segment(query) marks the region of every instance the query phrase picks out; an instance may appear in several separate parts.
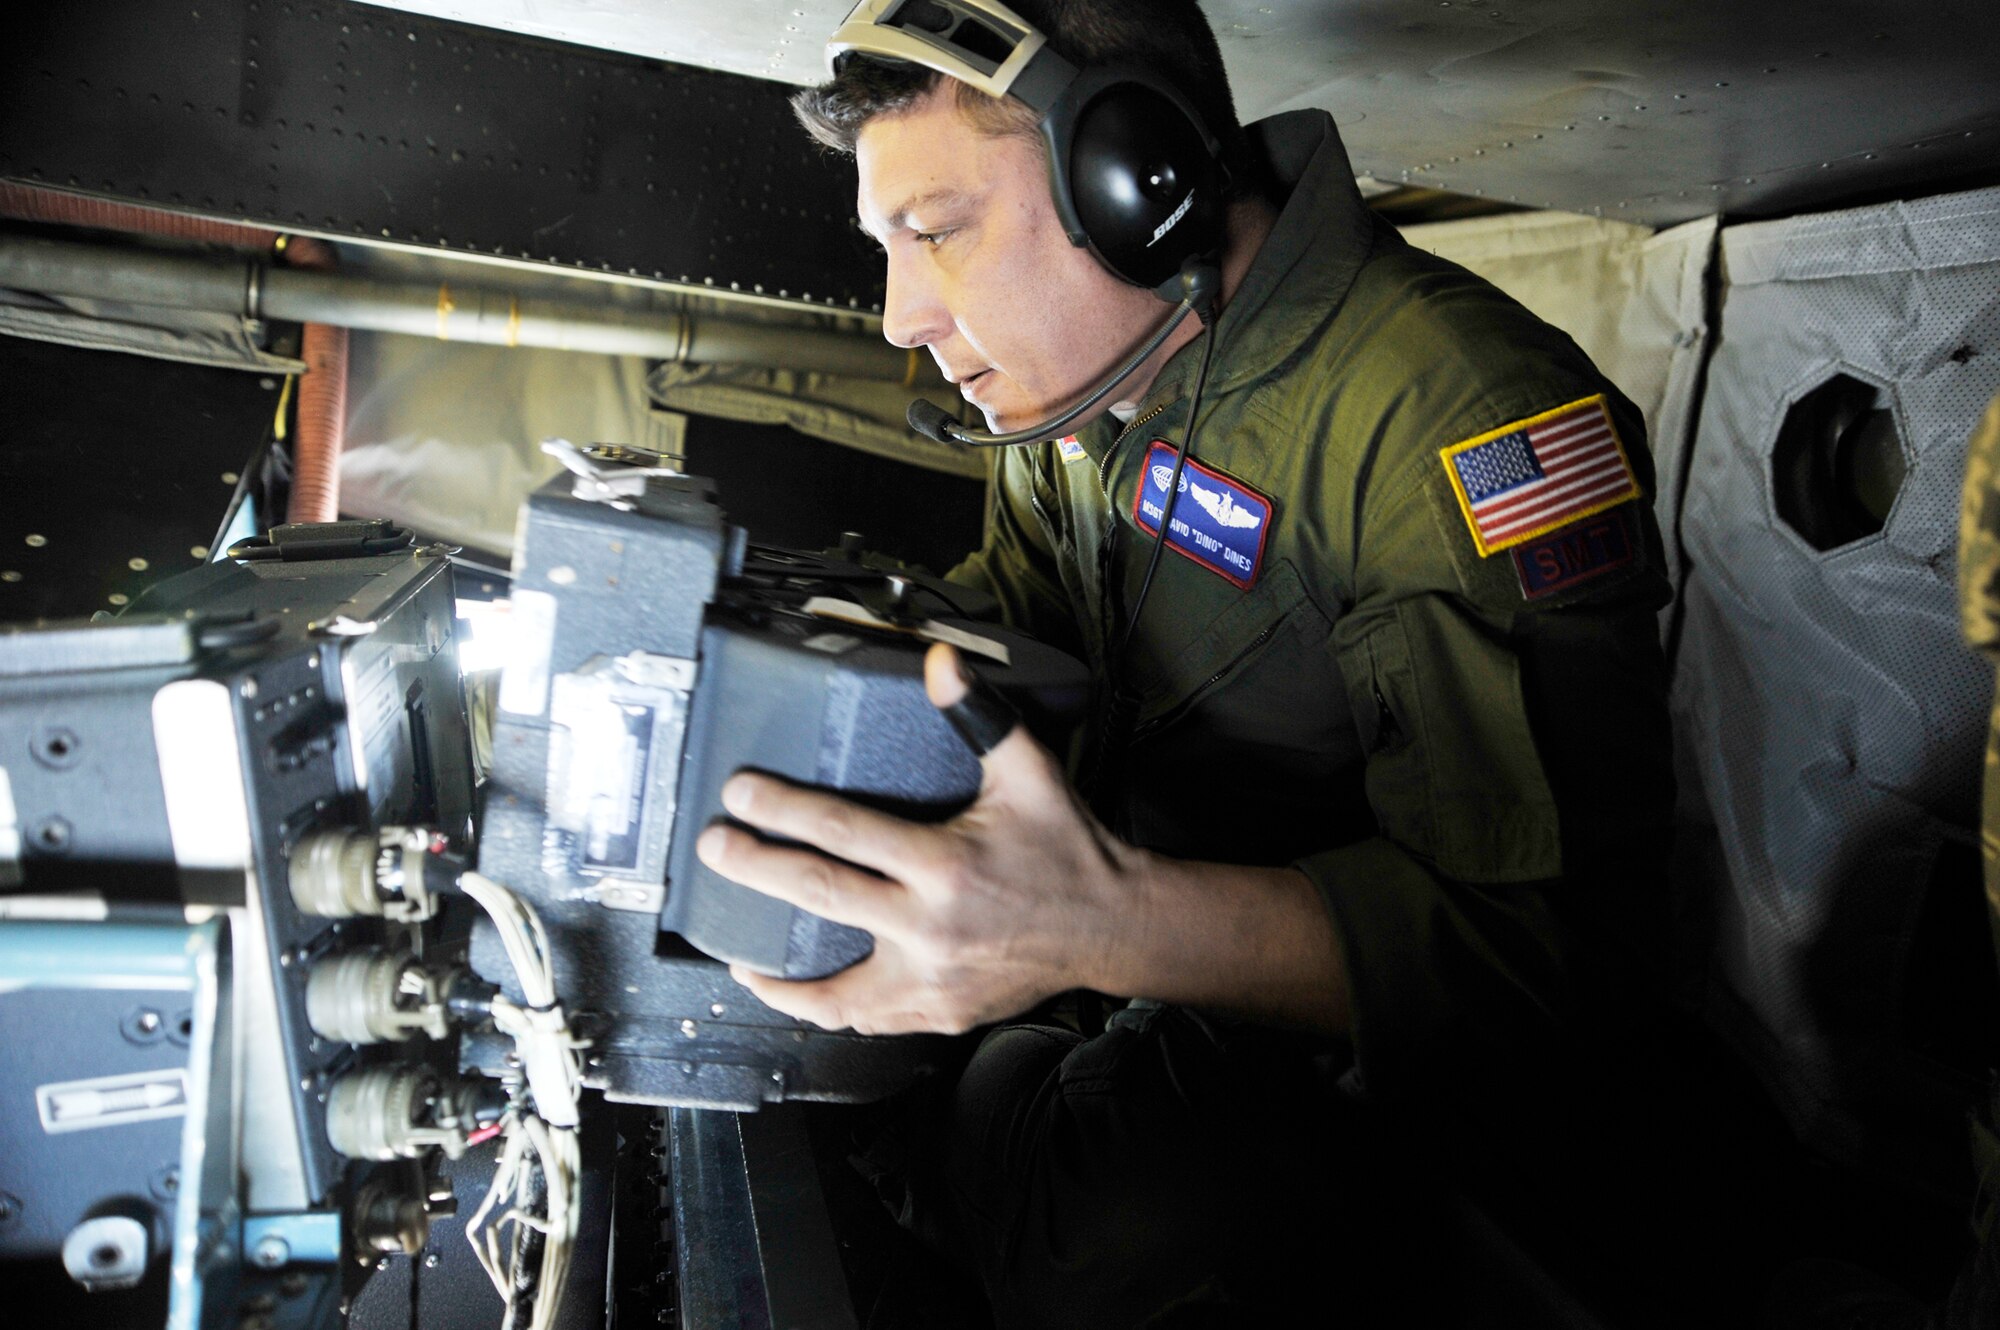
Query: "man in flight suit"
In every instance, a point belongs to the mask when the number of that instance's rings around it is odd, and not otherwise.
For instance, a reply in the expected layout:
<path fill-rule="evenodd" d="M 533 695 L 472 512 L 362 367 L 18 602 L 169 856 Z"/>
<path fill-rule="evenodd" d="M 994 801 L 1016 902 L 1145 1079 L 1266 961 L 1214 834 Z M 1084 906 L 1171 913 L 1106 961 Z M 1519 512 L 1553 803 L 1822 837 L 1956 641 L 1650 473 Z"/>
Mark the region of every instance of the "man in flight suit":
<path fill-rule="evenodd" d="M 1239 128 L 1216 44 L 1194 0 L 1014 0 L 1012 8 L 1073 63 L 1141 65 L 1183 92 L 1207 120 L 1232 177 L 1213 360 L 1195 422 L 1187 418 L 1202 336 L 1192 319 L 1073 437 L 1003 453 L 982 549 L 951 576 L 992 592 L 1010 624 L 1083 655 L 1121 715 L 1088 805 L 1055 758 L 1018 729 L 987 753 L 981 796 L 952 822 L 922 827 L 760 776 L 738 775 L 723 796 L 737 822 L 704 834 L 703 860 L 739 882 L 876 935 L 874 955 L 841 975 L 808 984 L 737 974 L 767 1004 L 827 1027 L 876 1033 L 992 1027 L 956 1084 L 936 1091 L 888 1181 L 909 1224 L 981 1279 L 1001 1324 L 1134 1325 L 1279 1300 L 1303 1276 L 1358 1281 L 1367 1105 L 1409 1105 L 1440 1121 L 1492 1120 L 1590 1019 L 1649 970 L 1672 785 L 1656 614 L 1667 598 L 1641 417 L 1569 339 L 1463 269 L 1413 249 L 1363 205 L 1330 116 L 1304 111 Z M 886 338 L 930 353 L 995 431 L 1033 425 L 1080 397 L 1161 323 L 1167 307 L 1071 244 L 1057 220 L 1033 112 L 926 69 L 857 57 L 794 103 L 809 130 L 857 160 L 860 223 L 887 251 Z M 1134 1000 L 1097 1036 L 1013 1019 L 1072 989 Z M 1191 446 L 1172 516 L 1176 538 L 1121 652 L 1162 512 L 1174 441 Z M 932 700 L 949 706 L 965 692 L 947 648 L 928 661 Z"/>

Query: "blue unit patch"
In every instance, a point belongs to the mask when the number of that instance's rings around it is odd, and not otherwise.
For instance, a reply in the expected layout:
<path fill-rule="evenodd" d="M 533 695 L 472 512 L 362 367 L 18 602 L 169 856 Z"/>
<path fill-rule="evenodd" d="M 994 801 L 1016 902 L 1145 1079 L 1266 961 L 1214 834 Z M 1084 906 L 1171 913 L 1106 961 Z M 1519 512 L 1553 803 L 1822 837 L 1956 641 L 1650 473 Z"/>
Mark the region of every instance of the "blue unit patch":
<path fill-rule="evenodd" d="M 1629 502 L 1511 549 L 1524 598 L 1532 600 L 1551 595 L 1633 563 L 1638 542 Z"/>
<path fill-rule="evenodd" d="M 1167 537 L 1169 547 L 1242 588 L 1250 589 L 1258 575 L 1275 508 L 1269 498 L 1190 457 L 1183 468 Z M 1157 536 L 1174 470 L 1175 448 L 1165 440 L 1155 440 L 1149 448 L 1134 502 L 1133 519 L 1142 532 Z"/>

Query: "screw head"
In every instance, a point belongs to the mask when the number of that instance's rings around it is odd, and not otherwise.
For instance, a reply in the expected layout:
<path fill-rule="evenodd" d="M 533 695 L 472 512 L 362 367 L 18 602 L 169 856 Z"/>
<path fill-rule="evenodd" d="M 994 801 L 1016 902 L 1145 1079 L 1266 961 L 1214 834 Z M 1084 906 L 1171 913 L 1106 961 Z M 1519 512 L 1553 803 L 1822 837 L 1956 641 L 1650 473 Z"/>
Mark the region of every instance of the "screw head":
<path fill-rule="evenodd" d="M 291 1255 L 289 1244 L 284 1238 L 276 1234 L 268 1234 L 257 1242 L 250 1254 L 252 1263 L 261 1269 L 275 1270 L 289 1263 Z"/>
<path fill-rule="evenodd" d="M 71 847 L 73 828 L 67 820 L 58 815 L 51 815 L 38 823 L 32 832 L 32 840 L 39 849 L 48 854 L 66 854 Z"/>
<path fill-rule="evenodd" d="M 82 745 L 80 737 L 71 729 L 59 725 L 45 728 L 36 733 L 31 742 L 31 752 L 37 762 L 46 767 L 59 770 L 73 766 L 79 758 Z"/>

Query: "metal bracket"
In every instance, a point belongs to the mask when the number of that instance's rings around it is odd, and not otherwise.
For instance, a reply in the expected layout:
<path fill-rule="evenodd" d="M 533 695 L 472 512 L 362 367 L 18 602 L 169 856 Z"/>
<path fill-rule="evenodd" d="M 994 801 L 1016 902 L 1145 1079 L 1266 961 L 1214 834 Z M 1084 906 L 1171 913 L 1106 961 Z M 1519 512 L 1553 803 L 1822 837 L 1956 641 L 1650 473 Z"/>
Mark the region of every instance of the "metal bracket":
<path fill-rule="evenodd" d="M 241 1222 L 237 1187 L 240 1169 L 240 1094 L 229 924 L 220 916 L 193 928 L 188 953 L 194 975 L 193 1020 L 187 1083 L 188 1100 L 181 1147 L 180 1184 L 176 1200 L 167 1330 L 210 1330 L 235 1324 L 237 1257 Z"/>
<path fill-rule="evenodd" d="M 664 885 L 625 881 L 602 880 L 582 890 L 581 897 L 607 908 L 657 915 L 665 906 L 665 890 Z"/>
<path fill-rule="evenodd" d="M 308 623 L 307 632 L 316 636 L 337 637 L 356 637 L 373 635 L 380 625 L 373 621 L 356 621 L 343 614 L 336 614 L 332 619 Z"/>
<path fill-rule="evenodd" d="M 260 1270 L 275 1270 L 295 1263 L 332 1264 L 339 1262 L 341 1246 L 341 1218 L 336 1211 L 314 1211 L 299 1213 L 249 1216 L 244 1219 L 243 1242 L 246 1259 Z"/>
<path fill-rule="evenodd" d="M 643 494 L 651 478 L 680 475 L 659 457 L 657 466 L 634 465 L 631 459 L 654 456 L 630 450 L 619 451 L 581 448 L 565 439 L 551 438 L 540 444 L 544 453 L 555 458 L 576 477 L 572 489 L 572 496 L 582 501 L 612 504 L 631 500 Z"/>
<path fill-rule="evenodd" d="M 689 691 L 694 687 L 697 673 L 697 662 L 693 659 L 640 652 L 633 652 L 615 659 L 614 667 L 621 676 L 638 686 Z"/>

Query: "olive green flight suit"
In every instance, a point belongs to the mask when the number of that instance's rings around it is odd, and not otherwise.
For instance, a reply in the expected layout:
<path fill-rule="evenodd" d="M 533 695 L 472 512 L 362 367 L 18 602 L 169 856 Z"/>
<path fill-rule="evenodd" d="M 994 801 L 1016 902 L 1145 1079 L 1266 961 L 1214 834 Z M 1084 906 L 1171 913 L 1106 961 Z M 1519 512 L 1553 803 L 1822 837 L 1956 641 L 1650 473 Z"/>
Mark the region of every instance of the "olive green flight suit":
<path fill-rule="evenodd" d="M 1964 632 L 1969 644 L 2000 660 L 2000 400 L 1993 402 L 1970 443 L 1964 484 L 1959 545 L 1959 588 Z M 1997 945 L 2000 949 L 2000 699 L 1996 699 L 1992 731 L 1987 750 L 1982 823 L 1982 847 L 1986 892 Z"/>
<path fill-rule="evenodd" d="M 1414 250 L 1364 208 L 1329 116 L 1299 112 L 1251 129 L 1287 197 L 1276 224 L 1220 318 L 1188 478 L 1174 514 L 1235 512 L 1240 561 L 1165 552 L 1127 656 L 1112 660 L 1152 548 L 1133 516 L 1154 438 L 1183 439 L 1198 341 L 1168 363 L 1130 427 L 1100 421 L 1072 444 L 1009 450 L 1001 460 L 983 549 L 951 574 L 996 596 L 1009 623 L 1082 654 L 1132 735 L 1094 795 L 1121 836 L 1173 856 L 1301 868 L 1324 896 L 1352 994 L 1352 1046 L 1177 1007 L 1136 1001 L 1094 1037 L 1027 1021 L 989 1031 L 959 1076 L 936 1078 L 858 1158 L 904 1224 L 981 1281 L 997 1325 L 1275 1324 L 1317 1287 L 1355 1324 L 1426 1322 L 1423 1300 L 1450 1288 L 1425 1177 L 1494 1160 L 1547 1196 L 1555 1173 L 1603 1174 L 1572 1158 L 1571 1140 L 1618 1115 L 1587 1082 L 1652 971 L 1647 949 L 1665 939 L 1665 842 L 1673 793 L 1657 613 L 1667 597 L 1640 416 L 1567 338 L 1464 270 Z M 1440 450 L 1603 393 L 1643 497 L 1509 552 L 1480 557 Z"/>
<path fill-rule="evenodd" d="M 1971 441 L 1964 480 L 1959 549 L 1959 589 L 1964 631 L 1970 645 L 2000 660 L 2000 399 L 1995 399 Z M 1975 1221 L 1981 1254 L 1953 1291 L 1953 1308 L 1978 1301 L 1992 1314 L 2000 1300 L 2000 1089 L 1995 1089 L 1984 1112 L 1970 1122 L 1972 1152 L 1979 1179 Z M 1996 699 L 1985 762 L 1981 832 L 1985 887 L 1995 947 L 2000 950 L 2000 695 Z M 1974 1324 L 1969 1311 L 1961 1320 L 1947 1314 L 1945 1324 Z"/>
<path fill-rule="evenodd" d="M 1184 440 L 1199 341 L 1170 361 L 1130 426 L 1104 419 L 1072 445 L 1009 450 L 1000 463 L 984 548 L 951 575 L 992 592 L 1009 623 L 1076 651 L 1129 696 L 1136 713 L 1113 821 L 1133 842 L 1177 856 L 1301 868 L 1322 893 L 1346 963 L 1358 1072 L 1371 1093 L 1393 1093 L 1464 1073 L 1467 1057 L 1529 1047 L 1587 1000 L 1597 1016 L 1648 969 L 1647 949 L 1665 940 L 1664 851 L 1673 790 L 1656 613 L 1669 597 L 1651 505 L 1637 500 L 1557 534 L 1571 555 L 1615 521 L 1623 557 L 1571 562 L 1572 580 L 1531 599 L 1512 551 L 1480 557 L 1439 450 L 1602 392 L 1645 497 L 1654 484 L 1640 415 L 1568 338 L 1465 270 L 1414 249 L 1364 207 L 1329 116 L 1301 111 L 1252 127 L 1290 199 L 1222 317 L 1191 455 L 1272 503 L 1260 565 L 1247 590 L 1178 550 L 1165 552 L 1126 659 L 1110 661 L 1152 547 L 1132 515 L 1152 439 Z"/>

